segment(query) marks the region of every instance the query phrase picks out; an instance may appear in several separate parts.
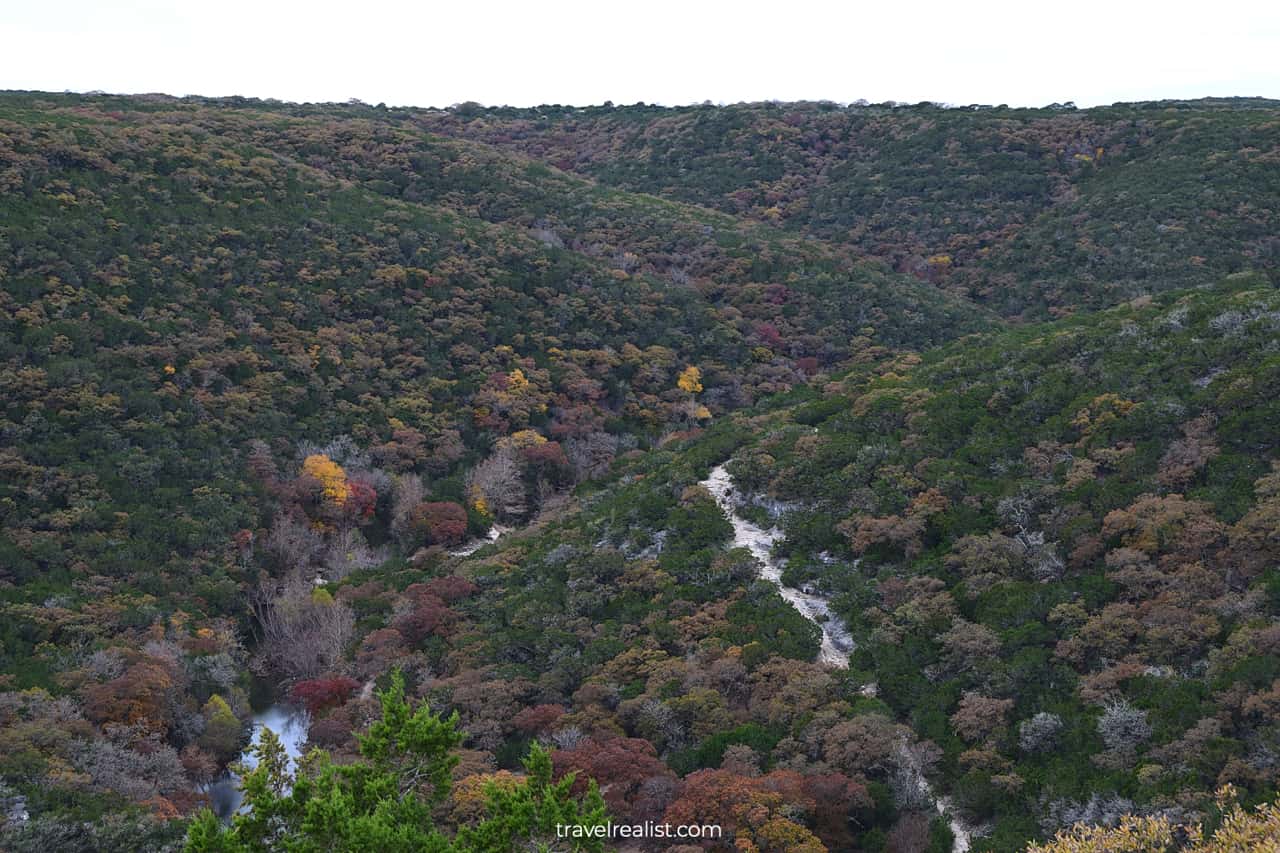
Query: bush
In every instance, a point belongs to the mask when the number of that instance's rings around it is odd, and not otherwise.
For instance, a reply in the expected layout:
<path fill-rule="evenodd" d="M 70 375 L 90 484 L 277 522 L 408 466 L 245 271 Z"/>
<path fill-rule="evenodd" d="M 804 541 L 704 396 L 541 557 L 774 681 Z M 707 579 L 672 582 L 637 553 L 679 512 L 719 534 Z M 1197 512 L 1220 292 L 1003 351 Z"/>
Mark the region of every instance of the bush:
<path fill-rule="evenodd" d="M 1019 745 L 1022 750 L 1029 753 L 1042 752 L 1052 748 L 1056 743 L 1060 732 L 1063 727 L 1063 722 L 1058 715 L 1041 711 L 1033 717 L 1021 723 L 1019 727 Z"/>

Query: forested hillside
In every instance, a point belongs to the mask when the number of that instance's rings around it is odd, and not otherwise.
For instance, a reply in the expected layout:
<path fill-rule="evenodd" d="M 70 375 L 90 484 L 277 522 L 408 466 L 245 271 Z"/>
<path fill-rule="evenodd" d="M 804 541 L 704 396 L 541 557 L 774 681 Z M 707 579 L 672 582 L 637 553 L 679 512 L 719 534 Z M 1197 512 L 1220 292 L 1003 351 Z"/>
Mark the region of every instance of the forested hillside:
<path fill-rule="evenodd" d="M 797 392 L 779 409 L 724 418 L 699 441 L 647 454 L 609 487 L 580 493 L 581 511 L 533 536 L 518 536 L 463 564 L 443 563 L 479 587 L 459 606 L 442 653 L 447 676 L 423 688 L 435 707 L 456 709 L 478 746 L 515 756 L 537 734 L 563 744 L 555 763 L 601 780 L 611 812 L 635 821 L 676 816 L 733 827 L 738 839 L 769 850 L 763 827 L 785 817 L 832 849 L 914 849 L 910 838 L 947 837 L 915 783 L 917 770 L 935 781 L 965 825 L 987 829 L 976 849 L 1010 850 L 1079 820 L 1108 822 L 1140 810 L 1190 817 L 1212 811 L 1216 787 L 1229 782 L 1254 800 L 1273 795 L 1278 731 L 1269 703 L 1277 685 L 1276 469 L 1279 296 L 1262 278 L 1228 280 L 1212 292 L 1169 296 L 1077 321 L 985 337 L 862 369 Z M 754 577 L 749 554 L 724 549 L 731 531 L 698 481 L 725 456 L 752 513 L 782 526 L 789 585 L 811 585 L 830 597 L 858 640 L 848 672 L 815 665 L 816 631 Z M 395 613 L 400 599 L 383 576 L 360 579 L 351 599 Z M 391 635 L 380 628 L 368 636 L 381 652 Z"/>
<path fill-rule="evenodd" d="M 341 451 L 369 457 L 383 514 L 391 513 L 389 477 L 406 470 L 430 475 L 435 497 L 461 499 L 462 473 L 512 433 L 554 441 L 540 451 L 547 477 L 565 482 L 606 465 L 616 453 L 697 424 L 853 356 L 943 339 L 985 324 L 981 317 L 904 279 L 798 240 L 656 200 L 607 194 L 546 169 L 357 122 L 284 120 L 266 113 L 136 104 L 132 112 L 12 98 L 5 103 L 3 226 L 6 534 L 4 572 L 26 602 L 64 594 L 87 577 L 127 579 L 123 594 L 193 593 L 228 609 L 236 599 L 235 536 L 256 529 L 263 507 L 244 462 L 253 447 L 291 459 L 297 447 L 348 437 Z M 19 619 L 8 651 L 39 681 L 47 675 Z M 537 206 L 568 210 L 576 226 L 556 232 L 534 229 Z M 522 520 L 538 502 L 535 494 L 494 510 L 505 521 Z M 680 389 L 679 374 L 698 364 L 699 394 Z M 365 554 L 364 538 L 352 531 L 342 553 Z M 410 189 L 391 194 L 380 176 L 399 175 Z"/>
<path fill-rule="evenodd" d="M 1020 850 L 1080 821 L 1107 827 L 1127 815 L 1215 829 L 1232 795 L 1248 810 L 1280 788 L 1280 297 L 1277 293 L 1280 113 L 1271 102 L 1227 101 L 1027 110 L 833 105 L 415 110 L 252 101 L 11 93 L 0 95 L 0 828 L 3 849 L 279 850 L 272 825 L 318 849 L 512 850 L 553 839 L 556 821 L 721 824 L 726 836 L 707 850 L 945 850 Z M 244 784 L 249 811 L 227 824 L 203 810 L 247 746 L 254 713 L 276 701 L 307 709 L 311 757 L 290 791 L 279 746 L 268 738 Z M 781 582 L 829 605 L 831 625 L 811 623 L 779 595 L 706 484 L 721 463 L 732 478 L 735 517 L 776 533 Z M 846 667 L 816 660 L 823 631 L 840 624 L 854 643 Z"/>
<path fill-rule="evenodd" d="M 1143 293 L 1203 283 L 1216 275 L 1245 269 L 1266 270 L 1276 281 L 1280 171 L 1275 167 L 1280 129 L 1275 101 L 1237 99 L 1139 104 L 1080 110 L 1068 105 L 1037 109 L 889 105 L 775 104 L 667 109 L 661 107 L 482 109 L 471 106 L 413 117 L 424 127 L 520 151 L 615 186 L 693 202 L 825 239 L 1011 314 L 1031 316 L 1116 304 Z"/>

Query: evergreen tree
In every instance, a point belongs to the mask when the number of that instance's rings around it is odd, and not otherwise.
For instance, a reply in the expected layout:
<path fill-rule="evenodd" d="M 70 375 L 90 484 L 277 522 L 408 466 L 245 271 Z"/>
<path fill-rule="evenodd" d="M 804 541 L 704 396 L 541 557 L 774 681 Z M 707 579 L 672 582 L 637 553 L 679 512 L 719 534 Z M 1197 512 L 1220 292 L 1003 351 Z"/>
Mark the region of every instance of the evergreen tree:
<path fill-rule="evenodd" d="M 449 795 L 452 770 L 459 760 L 451 753 L 463 740 L 456 713 L 444 719 L 423 703 L 414 709 L 405 697 L 403 676 L 396 672 L 388 689 L 378 692 L 382 716 L 357 738 L 362 759 L 345 765 L 334 764 L 327 753 L 316 748 L 301 760 L 297 773 L 290 777 L 285 749 L 271 730 L 265 730 L 255 752 L 258 764 L 243 775 L 244 808 L 225 827 L 209 809 L 200 813 L 190 826 L 186 843 L 188 853 L 315 853 L 338 850 L 368 850 L 437 853 L 499 853 L 510 850 L 549 849 L 559 825 L 602 826 L 606 820 L 604 803 L 594 783 L 582 799 L 572 796 L 573 774 L 553 783 L 550 754 L 535 744 L 525 762 L 529 778 L 507 792 L 491 785 L 487 793 L 487 817 L 474 828 L 464 828 L 455 841 L 435 828 L 431 809 Z M 574 851 L 603 851 L 601 839 L 570 841 Z"/>

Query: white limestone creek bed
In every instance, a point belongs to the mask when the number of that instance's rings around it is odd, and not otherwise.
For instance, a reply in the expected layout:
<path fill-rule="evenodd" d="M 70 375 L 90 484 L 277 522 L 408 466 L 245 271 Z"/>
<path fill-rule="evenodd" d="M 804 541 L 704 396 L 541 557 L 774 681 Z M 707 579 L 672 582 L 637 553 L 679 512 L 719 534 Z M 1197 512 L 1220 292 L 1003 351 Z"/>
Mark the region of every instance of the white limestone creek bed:
<path fill-rule="evenodd" d="M 721 464 L 712 469 L 708 477 L 700 483 L 713 497 L 733 528 L 733 546 L 748 549 L 761 565 L 760 577 L 774 584 L 783 598 L 822 630 L 822 640 L 817 661 L 833 668 L 848 669 L 850 655 L 857 646 L 846 624 L 832 612 L 829 601 L 822 596 L 784 585 L 781 580 L 784 564 L 772 555 L 773 546 L 784 536 L 776 527 L 765 529 L 737 514 L 737 493 L 725 465 Z M 949 798 L 935 796 L 929 783 L 922 773 L 917 772 L 916 784 L 927 799 L 932 802 L 938 814 L 947 820 L 954 837 L 953 853 L 966 853 L 970 850 L 972 831 L 953 816 Z"/>
<path fill-rule="evenodd" d="M 785 535 L 776 528 L 765 529 L 742 517 L 736 511 L 736 491 L 724 464 L 713 469 L 701 485 L 708 490 L 733 527 L 733 546 L 748 549 L 761 565 L 760 577 L 775 585 L 782 597 L 807 619 L 821 628 L 822 638 L 818 661 L 834 668 L 848 668 L 850 654 L 856 645 L 846 625 L 831 610 L 829 602 L 821 596 L 783 585 L 782 581 L 783 563 L 772 556 L 772 548 Z"/>
<path fill-rule="evenodd" d="M 457 548 L 449 551 L 450 556 L 469 556 L 485 546 L 496 542 L 504 535 L 510 532 L 513 528 L 493 523 L 485 537 L 472 540 Z"/>

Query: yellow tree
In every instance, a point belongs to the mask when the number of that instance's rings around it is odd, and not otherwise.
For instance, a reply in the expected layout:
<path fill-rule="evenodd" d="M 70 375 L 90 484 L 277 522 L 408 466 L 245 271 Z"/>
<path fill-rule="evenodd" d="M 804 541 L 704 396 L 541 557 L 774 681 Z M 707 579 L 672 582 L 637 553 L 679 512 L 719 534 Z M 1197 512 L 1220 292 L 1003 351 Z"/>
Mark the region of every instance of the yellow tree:
<path fill-rule="evenodd" d="M 1251 812 L 1245 810 L 1236 803 L 1236 792 L 1232 786 L 1225 786 L 1218 794 L 1218 807 L 1223 813 L 1222 821 L 1212 836 L 1205 838 L 1201 826 L 1181 827 L 1186 836 L 1185 844 L 1178 842 L 1174 825 L 1165 816 L 1147 817 L 1126 816 L 1117 827 L 1111 828 L 1080 824 L 1059 834 L 1046 844 L 1029 846 L 1026 853 L 1163 853 L 1177 850 L 1183 853 L 1273 853 L 1280 848 L 1280 801 L 1261 805 Z"/>
<path fill-rule="evenodd" d="M 342 467 L 323 454 L 312 454 L 305 459 L 303 465 L 303 473 L 319 482 L 325 498 L 335 504 L 340 505 L 346 501 L 348 495 L 347 480 L 345 472 Z"/>
<path fill-rule="evenodd" d="M 691 365 L 686 367 L 679 377 L 677 383 L 679 388 L 684 391 L 691 394 L 696 394 L 702 391 L 703 387 L 701 383 L 701 373 L 698 367 Z"/>

